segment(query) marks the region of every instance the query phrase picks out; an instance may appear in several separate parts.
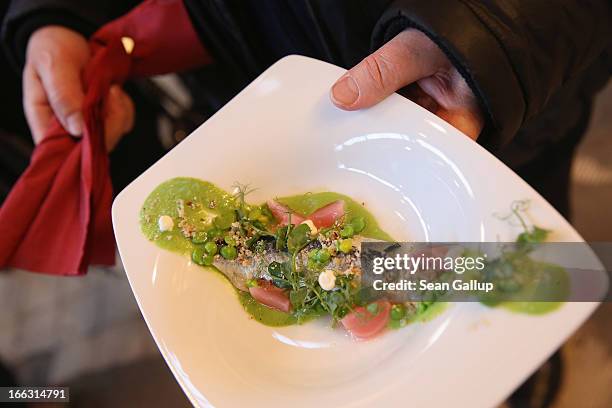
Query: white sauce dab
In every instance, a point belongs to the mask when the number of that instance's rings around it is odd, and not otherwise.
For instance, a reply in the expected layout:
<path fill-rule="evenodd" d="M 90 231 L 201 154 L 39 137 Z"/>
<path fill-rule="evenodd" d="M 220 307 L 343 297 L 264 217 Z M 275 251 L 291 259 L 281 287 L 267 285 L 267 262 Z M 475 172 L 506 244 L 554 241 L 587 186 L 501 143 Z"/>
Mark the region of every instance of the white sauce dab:
<path fill-rule="evenodd" d="M 322 289 L 328 291 L 334 289 L 336 281 L 336 277 L 334 271 L 330 269 L 326 269 L 325 271 L 321 272 L 318 278 L 318 282 Z"/>
<path fill-rule="evenodd" d="M 163 215 L 159 217 L 158 222 L 158 226 L 160 231 L 163 232 L 172 230 L 174 226 L 174 222 L 172 218 L 171 217 L 166 215 Z"/>

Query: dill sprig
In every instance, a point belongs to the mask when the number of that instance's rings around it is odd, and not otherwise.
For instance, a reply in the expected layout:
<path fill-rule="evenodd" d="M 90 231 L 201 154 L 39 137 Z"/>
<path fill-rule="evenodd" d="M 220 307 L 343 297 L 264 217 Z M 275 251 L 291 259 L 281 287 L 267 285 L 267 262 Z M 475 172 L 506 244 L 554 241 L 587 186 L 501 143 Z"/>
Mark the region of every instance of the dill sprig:
<path fill-rule="evenodd" d="M 530 201 L 525 199 L 526 200 L 519 200 L 513 201 L 510 207 L 511 211 L 508 215 L 502 216 L 498 216 L 499 219 L 507 221 L 506 220 L 516 219 L 519 223 L 523 230 L 523 232 L 517 236 L 516 243 L 527 248 L 527 244 L 535 244 L 544 242 L 547 238 L 551 230 L 544 229 L 536 225 L 529 226 L 525 219 L 525 217 L 530 207 Z"/>
<path fill-rule="evenodd" d="M 257 188 L 250 188 L 250 184 L 244 184 L 236 182 L 231 186 L 234 190 L 233 196 L 236 201 L 240 207 L 247 207 L 246 200 L 246 196 L 257 190 Z"/>

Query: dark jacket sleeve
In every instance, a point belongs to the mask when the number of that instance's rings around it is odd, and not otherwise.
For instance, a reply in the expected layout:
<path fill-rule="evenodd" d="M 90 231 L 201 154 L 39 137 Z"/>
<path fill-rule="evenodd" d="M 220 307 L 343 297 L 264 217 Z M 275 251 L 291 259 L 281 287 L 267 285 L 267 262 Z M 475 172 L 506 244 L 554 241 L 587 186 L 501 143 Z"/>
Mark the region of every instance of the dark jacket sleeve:
<path fill-rule="evenodd" d="M 373 46 L 378 47 L 406 28 L 413 27 L 425 32 L 447 55 L 459 70 L 479 99 L 488 119 L 489 132 L 483 135 L 483 142 L 494 149 L 508 143 L 523 124 L 538 114 L 557 90 L 587 68 L 609 48 L 612 35 L 612 7 L 609 0 L 443 0 L 432 1 L 411 0 L 395 0 L 378 22 L 373 35 Z"/>
<path fill-rule="evenodd" d="M 94 32 L 100 26 L 126 12 L 140 1 L 102 0 L 89 1 L 79 0 L 12 0 L 3 21 L 1 33 L 3 46 L 11 63 L 17 68 L 23 65 L 25 58 L 25 53 L 30 35 L 38 28 L 48 25 L 62 25 L 88 36 Z"/>

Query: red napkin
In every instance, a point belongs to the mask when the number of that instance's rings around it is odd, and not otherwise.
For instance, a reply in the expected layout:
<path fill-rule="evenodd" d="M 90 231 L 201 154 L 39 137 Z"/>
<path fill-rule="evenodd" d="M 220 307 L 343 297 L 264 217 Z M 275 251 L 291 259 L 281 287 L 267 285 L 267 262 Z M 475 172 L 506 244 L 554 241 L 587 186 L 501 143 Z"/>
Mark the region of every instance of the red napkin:
<path fill-rule="evenodd" d="M 124 16 L 102 27 L 90 39 L 92 58 L 85 70 L 83 77 L 86 94 L 83 110 L 85 129 L 81 139 L 72 138 L 55 119 L 46 136 L 35 149 L 29 166 L 13 188 L 0 210 L 0 268 L 12 267 L 56 275 L 83 275 L 90 264 L 113 265 L 115 256 L 115 249 L 111 220 L 112 187 L 109 175 L 109 165 L 104 140 L 104 123 L 106 99 L 111 84 L 121 84 L 130 77 L 154 75 L 184 70 L 200 66 L 210 61 L 195 32 L 190 19 L 181 0 L 147 0 Z M 128 55 L 129 47 L 133 43 L 133 51 Z"/>

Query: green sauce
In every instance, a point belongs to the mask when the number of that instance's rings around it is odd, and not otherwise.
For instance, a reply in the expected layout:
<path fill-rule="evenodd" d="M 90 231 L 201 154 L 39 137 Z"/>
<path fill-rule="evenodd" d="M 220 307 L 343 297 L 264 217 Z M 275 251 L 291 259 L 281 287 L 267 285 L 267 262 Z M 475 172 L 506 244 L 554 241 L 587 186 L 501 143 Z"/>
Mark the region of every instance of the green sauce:
<path fill-rule="evenodd" d="M 291 314 L 275 310 L 264 305 L 256 301 L 249 293 L 237 290 L 238 299 L 247 313 L 251 315 L 254 319 L 263 324 L 274 327 L 293 325 L 298 323 L 297 318 Z"/>
<path fill-rule="evenodd" d="M 185 238 L 178 223 L 180 210 L 186 221 L 200 231 L 209 231 L 214 228 L 213 220 L 216 216 L 235 212 L 235 199 L 232 195 L 209 182 L 193 178 L 174 178 L 161 184 L 146 198 L 140 213 L 141 230 L 147 238 L 164 249 L 190 256 L 196 246 L 190 240 Z M 368 238 L 391 241 L 391 236 L 381 229 L 372 214 L 367 211 L 363 205 L 342 194 L 329 192 L 309 193 L 281 198 L 277 200 L 288 206 L 294 211 L 307 215 L 332 202 L 340 199 L 344 200 L 347 218 L 363 217 L 367 227 L 359 234 Z M 236 290 L 238 298 L 247 313 L 260 323 L 270 326 L 284 326 L 298 324 L 297 318 L 291 314 L 281 312 L 258 303 L 246 292 Z M 174 227 L 171 231 L 160 232 L 158 224 L 159 217 L 163 215 L 171 216 L 174 222 Z M 301 317 L 301 322 L 308 321 L 316 316 Z M 225 278 L 223 274 L 214 267 L 208 267 L 217 272 Z"/>
<path fill-rule="evenodd" d="M 289 207 L 296 212 L 307 215 L 324 206 L 338 200 L 344 200 L 345 204 L 345 209 L 348 220 L 358 217 L 363 217 L 365 221 L 366 225 L 365 229 L 358 234 L 368 238 L 386 241 L 393 241 L 391 236 L 381 229 L 373 215 L 365 209 L 363 204 L 358 203 L 349 197 L 338 193 L 330 192 L 322 192 L 318 193 L 309 193 L 285 197 L 277 198 L 277 201 Z"/>
<path fill-rule="evenodd" d="M 234 212 L 234 201 L 232 196 L 211 183 L 192 178 L 174 178 L 159 185 L 146 199 L 140 213 L 140 221 L 141 229 L 145 236 L 162 248 L 183 254 L 190 255 L 194 248 L 194 244 L 184 237 L 178 224 L 179 210 L 182 206 L 184 212 L 184 218 L 191 224 L 204 231 L 208 231 L 213 228 L 212 219 L 221 213 Z M 166 215 L 172 217 L 174 221 L 174 227 L 171 231 L 159 232 L 158 220 L 161 215 Z M 182 201 L 182 205 L 178 203 Z"/>
<path fill-rule="evenodd" d="M 523 282 L 521 289 L 514 293 L 504 294 L 493 293 L 490 297 L 483 297 L 481 300 L 483 304 L 493 307 L 497 306 L 513 312 L 537 315 L 545 314 L 556 310 L 564 303 L 558 299 L 568 299 L 570 291 L 570 281 L 567 272 L 563 267 L 553 264 L 534 260 L 528 256 L 523 256 L 519 261 L 517 274 L 519 274 Z M 539 301 L 528 301 L 528 299 L 536 299 Z M 504 301 L 497 301 L 500 297 Z"/>
<path fill-rule="evenodd" d="M 428 307 L 424 312 L 415 315 L 411 318 L 409 320 L 410 323 L 417 322 L 427 322 L 432 320 L 444 312 L 448 307 L 449 303 L 445 302 L 435 302 Z"/>
<path fill-rule="evenodd" d="M 565 269 L 557 265 L 532 260 L 529 264 L 530 269 L 528 272 L 533 278 L 531 282 L 524 288 L 520 294 L 520 298 L 525 299 L 567 299 L 570 292 L 570 284 L 569 277 Z M 514 312 L 538 315 L 545 314 L 556 310 L 565 302 L 555 301 L 508 301 L 500 304 L 501 307 Z M 548 282 L 545 284 L 537 284 L 544 280 Z"/>
<path fill-rule="evenodd" d="M 159 185 L 146 199 L 140 212 L 140 220 L 141 230 L 147 238 L 162 248 L 185 255 L 190 255 L 196 246 L 190 240 L 185 238 L 178 223 L 180 216 L 199 231 L 209 231 L 214 228 L 213 219 L 219 215 L 233 214 L 236 207 L 234 196 L 211 183 L 193 178 L 174 178 Z M 297 212 L 306 215 L 330 203 L 340 199 L 344 200 L 347 218 L 363 217 L 367 226 L 359 235 L 369 238 L 388 241 L 393 241 L 392 237 L 381 229 L 373 215 L 364 208 L 364 204 L 359 203 L 344 195 L 332 192 L 318 192 L 278 198 L 277 200 Z M 238 298 L 245 310 L 256 320 L 269 326 L 284 326 L 297 324 L 298 320 L 295 316 L 272 309 L 257 302 L 246 292 L 236 290 Z M 543 314 L 557 309 L 562 302 L 521 302 L 513 301 L 496 304 L 514 312 L 534 314 Z M 541 271 L 558 282 L 557 289 L 563 291 L 569 291 L 569 284 L 567 275 L 563 269 L 551 264 L 538 263 L 534 261 L 530 266 L 535 276 L 541 276 Z M 424 311 L 408 318 L 406 323 L 430 321 L 446 309 L 447 303 L 439 302 L 431 305 Z M 158 222 L 161 215 L 171 216 L 174 222 L 174 229 L 160 233 Z M 539 285 L 527 285 L 526 290 L 541 290 Z M 542 299 L 542 293 L 534 292 L 538 299 Z M 303 322 L 310 318 L 302 318 Z M 557 292 L 554 296 L 559 299 Z"/>

